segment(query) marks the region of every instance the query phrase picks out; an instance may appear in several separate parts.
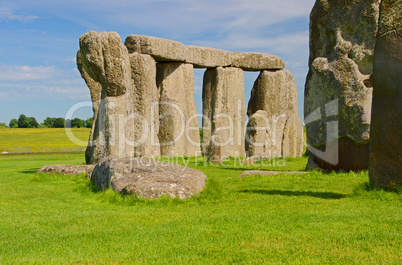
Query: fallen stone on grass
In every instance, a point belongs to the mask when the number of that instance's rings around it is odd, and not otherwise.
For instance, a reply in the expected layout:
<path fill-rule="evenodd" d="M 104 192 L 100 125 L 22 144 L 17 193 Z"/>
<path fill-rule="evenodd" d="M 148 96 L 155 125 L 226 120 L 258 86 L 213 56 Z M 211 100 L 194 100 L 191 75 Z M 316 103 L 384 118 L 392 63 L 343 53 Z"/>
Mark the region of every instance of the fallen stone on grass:
<path fill-rule="evenodd" d="M 105 189 L 111 187 L 114 191 L 125 194 L 132 194 L 144 199 L 157 199 L 164 195 L 174 198 L 186 199 L 198 194 L 204 189 L 207 178 L 203 172 L 182 166 L 154 160 L 147 158 L 124 158 L 109 156 L 98 163 L 95 167 L 91 176 L 91 180 L 98 189 Z"/>
<path fill-rule="evenodd" d="M 41 172 L 48 173 L 58 173 L 64 175 L 70 175 L 77 176 L 83 173 L 85 173 L 86 177 L 89 178 L 95 166 L 96 165 L 46 165 L 35 172 L 38 173 L 43 173 Z"/>
<path fill-rule="evenodd" d="M 255 175 L 268 176 L 272 176 L 280 174 L 305 174 L 308 172 L 294 171 L 271 171 L 253 170 L 243 171 L 239 176 L 239 178 Z"/>

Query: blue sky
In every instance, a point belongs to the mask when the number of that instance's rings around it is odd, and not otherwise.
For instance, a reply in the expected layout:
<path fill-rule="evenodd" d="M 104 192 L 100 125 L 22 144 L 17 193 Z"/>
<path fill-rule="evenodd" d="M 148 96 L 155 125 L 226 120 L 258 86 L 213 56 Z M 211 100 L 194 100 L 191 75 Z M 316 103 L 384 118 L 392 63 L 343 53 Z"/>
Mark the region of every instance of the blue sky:
<path fill-rule="evenodd" d="M 308 32 L 309 16 L 315 0 L 204 0 L 116 0 L 112 1 L 96 0 L 71 0 L 67 1 L 49 0 L 38 1 L 32 0 L 1 0 L 0 5 L 0 122 L 6 123 L 22 114 L 35 117 L 40 123 L 47 117 L 64 117 L 69 108 L 77 103 L 90 100 L 89 91 L 76 68 L 75 56 L 79 47 L 78 40 L 81 35 L 91 30 L 99 31 L 115 31 L 120 34 L 123 41 L 128 34 L 148 35 L 180 41 L 184 44 L 206 46 L 234 51 L 246 51 L 263 52 L 280 56 L 286 62 L 286 69 L 290 70 L 297 82 L 299 99 L 298 111 L 302 119 L 304 85 L 308 67 Z M 202 113 L 201 91 L 203 70 L 195 70 L 195 95 L 197 111 Z M 259 73 L 245 73 L 245 93 L 247 106 L 252 86 Z M 75 116 L 85 118 L 92 116 L 92 111 L 89 106 L 77 112 Z"/>

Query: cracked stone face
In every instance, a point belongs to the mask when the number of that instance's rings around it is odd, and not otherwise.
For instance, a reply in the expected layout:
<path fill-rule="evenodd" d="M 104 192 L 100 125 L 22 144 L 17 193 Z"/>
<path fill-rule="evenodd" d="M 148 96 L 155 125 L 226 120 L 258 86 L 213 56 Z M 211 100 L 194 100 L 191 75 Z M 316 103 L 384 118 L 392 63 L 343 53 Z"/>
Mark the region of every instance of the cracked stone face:
<path fill-rule="evenodd" d="M 307 144 L 312 147 L 323 152 L 337 140 L 339 149 L 338 158 L 338 164 L 333 165 L 313 154 L 310 163 L 318 163 L 321 167 L 329 169 L 339 169 L 350 170 L 367 169 L 368 163 L 368 148 L 370 136 L 370 127 L 373 77 L 372 79 L 374 49 L 378 23 L 380 0 L 362 1 L 353 1 L 317 0 L 310 16 L 310 48 L 309 71 L 306 82 L 305 91 L 304 115 L 307 119 L 318 109 L 322 115 L 321 119 L 306 124 L 307 128 Z M 334 120 L 326 114 L 325 106 L 338 99 L 338 107 L 336 119 L 338 123 L 338 136 L 329 142 L 327 138 L 327 122 Z"/>

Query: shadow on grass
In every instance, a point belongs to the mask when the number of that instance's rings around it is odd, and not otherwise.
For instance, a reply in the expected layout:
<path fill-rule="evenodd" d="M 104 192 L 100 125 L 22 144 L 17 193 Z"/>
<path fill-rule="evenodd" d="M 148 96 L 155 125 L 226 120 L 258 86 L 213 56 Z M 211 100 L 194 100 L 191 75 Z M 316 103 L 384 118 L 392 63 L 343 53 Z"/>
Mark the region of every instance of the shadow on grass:
<path fill-rule="evenodd" d="M 337 193 L 327 192 L 314 192 L 308 191 L 306 192 L 302 191 L 298 191 L 278 190 L 242 190 L 239 192 L 246 193 L 250 193 L 266 195 L 272 195 L 291 196 L 289 197 L 298 196 L 307 196 L 325 199 L 341 199 L 346 197 L 346 195 Z"/>
<path fill-rule="evenodd" d="M 32 174 L 37 173 L 35 172 L 39 169 L 37 168 L 31 168 L 33 169 L 28 169 L 20 171 L 18 172 L 25 174 Z"/>
<path fill-rule="evenodd" d="M 354 195 L 363 195 L 363 194 L 367 195 L 371 193 L 374 194 L 384 193 L 384 194 L 388 193 L 389 194 L 395 194 L 401 197 L 402 193 L 402 186 L 386 187 L 381 187 L 373 185 L 368 182 L 365 182 L 355 187 L 352 193 Z"/>

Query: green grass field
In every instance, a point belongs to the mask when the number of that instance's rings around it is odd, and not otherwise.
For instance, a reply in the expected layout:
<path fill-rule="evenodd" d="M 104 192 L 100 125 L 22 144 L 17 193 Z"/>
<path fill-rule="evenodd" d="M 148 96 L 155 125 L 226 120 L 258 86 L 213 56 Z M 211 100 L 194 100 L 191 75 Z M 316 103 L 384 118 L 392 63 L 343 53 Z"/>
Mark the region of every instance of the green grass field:
<path fill-rule="evenodd" d="M 200 195 L 184 201 L 165 198 L 155 201 L 145 201 L 132 197 L 123 197 L 109 190 L 103 192 L 95 191 L 88 180 L 83 177 L 65 177 L 57 175 L 35 174 L 36 170 L 45 164 L 84 164 L 83 154 L 39 154 L 27 155 L 0 156 L 0 264 L 195 264 L 402 264 L 402 197 L 400 193 L 369 189 L 367 173 L 324 174 L 315 172 L 304 175 L 280 175 L 268 177 L 254 176 L 239 179 L 238 175 L 244 170 L 254 169 L 281 170 L 303 170 L 307 157 L 287 161 L 275 160 L 263 165 L 242 165 L 234 159 L 219 166 L 205 167 L 202 158 L 187 158 L 170 160 L 204 171 L 209 179 L 206 190 Z"/>
<path fill-rule="evenodd" d="M 44 152 L 46 147 L 50 151 L 68 147 L 86 147 L 89 136 L 90 129 L 86 128 L 72 128 L 71 130 L 75 138 L 81 141 L 81 144 L 77 144 L 71 141 L 67 135 L 64 128 L 15 128 L 0 128 L 0 153 L 4 151 L 10 151 L 14 147 L 31 147 L 31 152 Z"/>

